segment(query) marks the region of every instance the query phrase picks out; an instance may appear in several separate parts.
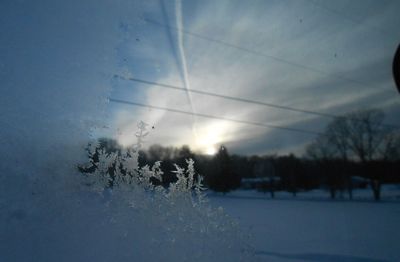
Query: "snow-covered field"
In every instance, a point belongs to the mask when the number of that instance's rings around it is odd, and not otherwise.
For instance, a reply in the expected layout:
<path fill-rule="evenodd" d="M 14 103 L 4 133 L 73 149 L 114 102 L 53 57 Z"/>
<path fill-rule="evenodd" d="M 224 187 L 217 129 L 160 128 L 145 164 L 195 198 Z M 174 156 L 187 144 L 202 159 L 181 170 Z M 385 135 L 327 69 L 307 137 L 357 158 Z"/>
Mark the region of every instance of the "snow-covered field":
<path fill-rule="evenodd" d="M 269 195 L 253 191 L 235 191 L 224 195 L 216 193 L 208 193 L 209 204 L 217 209 L 212 212 L 183 205 L 170 205 L 166 202 L 159 202 L 161 206 L 151 204 L 154 200 L 138 199 L 142 194 L 134 194 L 138 207 L 128 207 L 119 201 L 118 195 L 112 197 L 117 201 L 111 202 L 106 198 L 78 197 L 85 202 L 80 204 L 74 200 L 68 200 L 64 196 L 55 202 L 32 194 L 30 200 L 7 205 L 4 201 L 0 208 L 0 261 L 119 261 L 169 261 L 279 261 L 310 261 L 329 262 L 338 261 L 351 262 L 400 261 L 400 243 L 397 239 L 400 235 L 400 202 L 395 200 L 399 190 L 392 186 L 384 189 L 384 199 L 380 202 L 367 200 L 370 190 L 357 191 L 355 195 L 361 199 L 353 201 L 344 200 L 330 201 L 327 193 L 321 190 L 299 194 L 297 198 L 293 198 L 288 194 L 281 192 L 276 194 L 277 199 L 270 199 Z M 231 226 L 226 214 L 239 221 L 239 229 L 243 234 L 236 232 L 235 226 Z M 244 255 L 242 260 L 238 257 L 244 248 L 251 252 L 249 256 Z M 203 223 L 208 228 L 205 233 L 202 228 Z M 61 200 L 65 201 L 60 206 L 56 205 Z"/>
<path fill-rule="evenodd" d="M 235 191 L 224 196 L 213 193 L 209 194 L 211 205 L 222 206 L 228 214 L 239 220 L 242 229 L 250 235 L 250 241 L 256 252 L 255 261 L 313 261 L 326 262 L 341 261 L 362 262 L 385 261 L 400 261 L 400 243 L 398 238 L 400 234 L 400 202 L 392 201 L 385 201 L 378 203 L 371 201 L 330 201 L 326 192 L 318 191 L 302 195 L 298 198 L 292 199 L 284 193 L 278 194 L 278 200 L 271 200 L 266 194 L 250 191 Z M 356 196 L 367 196 L 372 193 L 368 190 L 356 192 Z M 399 190 L 388 190 L 384 192 L 393 194 Z M 322 197 L 325 192 L 325 198 Z"/>

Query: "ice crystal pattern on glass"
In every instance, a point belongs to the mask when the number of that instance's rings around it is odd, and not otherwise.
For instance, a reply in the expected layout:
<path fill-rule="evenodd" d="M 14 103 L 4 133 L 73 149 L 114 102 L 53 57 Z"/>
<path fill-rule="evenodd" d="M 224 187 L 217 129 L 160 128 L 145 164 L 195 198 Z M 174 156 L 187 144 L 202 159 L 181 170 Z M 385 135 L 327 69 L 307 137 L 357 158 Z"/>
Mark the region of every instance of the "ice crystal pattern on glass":
<path fill-rule="evenodd" d="M 195 172 L 195 162 L 191 159 L 186 159 L 187 167 L 182 167 L 175 165 L 176 182 L 171 183 L 168 187 L 161 186 L 162 178 L 161 162 L 157 162 L 151 166 L 147 165 L 139 167 L 138 162 L 139 152 L 146 136 L 148 135 L 147 124 L 142 122 L 138 123 L 137 144 L 129 149 L 124 149 L 119 152 L 108 152 L 93 145 L 88 151 L 93 153 L 98 149 L 98 161 L 96 171 L 87 175 L 92 189 L 103 197 L 107 207 L 113 210 L 112 223 L 123 224 L 129 215 L 147 225 L 141 225 L 148 230 L 146 234 L 152 247 L 147 250 L 157 249 L 159 254 L 168 254 L 172 257 L 178 257 L 182 261 L 225 261 L 227 256 L 231 257 L 230 261 L 249 261 L 251 254 L 250 248 L 245 243 L 245 237 L 240 231 L 236 222 L 226 214 L 222 208 L 213 208 L 207 203 L 202 182 L 202 177 Z M 129 235 L 128 228 L 125 234 Z"/>

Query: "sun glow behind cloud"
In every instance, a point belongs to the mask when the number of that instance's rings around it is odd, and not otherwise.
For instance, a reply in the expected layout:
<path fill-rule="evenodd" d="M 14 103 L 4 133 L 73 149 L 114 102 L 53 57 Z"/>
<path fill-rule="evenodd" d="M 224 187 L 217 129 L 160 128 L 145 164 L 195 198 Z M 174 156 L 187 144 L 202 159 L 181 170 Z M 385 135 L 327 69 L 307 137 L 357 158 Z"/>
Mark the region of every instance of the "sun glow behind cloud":
<path fill-rule="evenodd" d="M 228 137 L 229 129 L 233 129 L 233 124 L 226 121 L 213 121 L 209 123 L 198 129 L 198 134 L 194 149 L 207 154 L 212 155 L 216 153 L 218 146 L 224 143 L 229 141 L 230 138 Z"/>
<path fill-rule="evenodd" d="M 143 109 L 139 110 L 140 118 L 146 120 L 148 125 L 149 135 L 146 139 L 145 147 L 155 144 L 160 144 L 168 146 L 175 146 L 184 144 L 189 145 L 192 150 L 205 154 L 212 155 L 216 153 L 219 146 L 239 137 L 238 133 L 240 125 L 227 121 L 200 119 L 197 120 L 195 130 L 191 125 L 192 118 L 188 116 L 175 115 L 158 110 L 149 110 Z M 115 131 L 115 137 L 122 146 L 130 146 L 136 142 L 135 134 L 137 127 L 136 121 L 136 116 L 131 114 L 128 109 L 126 112 L 121 110 L 118 115 L 118 122 L 120 127 Z M 172 130 L 177 132 L 168 132 L 171 128 L 169 120 L 174 118 L 173 122 L 180 123 L 180 126 Z M 150 140 L 151 144 L 147 143 Z"/>
<path fill-rule="evenodd" d="M 185 87 L 178 47 L 179 42 L 185 52 L 187 61 L 187 71 L 192 89 L 340 115 L 351 110 L 380 105 L 384 101 L 392 101 L 396 90 L 387 84 L 391 77 L 383 65 L 390 65 L 390 47 L 396 43 L 383 37 L 380 33 L 365 24 L 355 25 L 321 9 L 317 9 L 310 1 L 298 1 L 288 2 L 274 1 L 234 2 L 222 1 L 202 1 L 200 5 L 190 1 L 182 1 L 182 19 L 184 30 L 257 52 L 253 53 L 184 33 L 180 41 L 176 30 L 146 22 L 127 26 L 127 37 L 118 48 L 121 61 L 121 74 L 159 83 Z M 293 137 L 299 137 L 304 143 L 314 138 L 285 131 L 244 125 L 220 120 L 212 120 L 153 109 L 116 105 L 114 124 L 118 130 L 117 138 L 125 146 L 135 142 L 136 123 L 143 120 L 153 127 L 148 138 L 148 143 L 177 146 L 187 144 L 194 150 L 212 154 L 220 144 L 230 143 L 239 149 L 245 147 L 243 141 L 258 141 L 253 144 L 263 144 L 265 151 L 272 151 L 268 145 L 275 144 L 271 149 L 275 151 L 293 146 Z M 185 92 L 126 81 L 118 83 L 114 97 L 156 106 L 191 112 L 195 108 L 197 113 L 274 125 L 302 128 L 318 132 L 324 129 L 327 119 L 310 121 L 316 117 L 302 114 L 195 94 L 191 95 L 191 102 Z M 171 1 L 156 1 L 145 17 L 165 25 L 175 25 L 175 4 Z M 389 13 L 394 7 L 386 7 L 382 13 L 373 15 L 377 25 L 384 27 L 390 23 L 385 20 L 395 15 Z M 318 73 L 318 70 L 371 84 L 366 86 Z M 272 56 L 317 70 L 314 71 L 280 62 Z M 380 94 L 380 101 L 364 104 L 376 93 Z M 165 11 L 161 12 L 159 3 L 163 3 Z M 358 46 L 360 39 L 368 46 Z M 364 55 L 374 49 L 371 55 Z M 365 7 L 365 13 L 370 9 Z"/>

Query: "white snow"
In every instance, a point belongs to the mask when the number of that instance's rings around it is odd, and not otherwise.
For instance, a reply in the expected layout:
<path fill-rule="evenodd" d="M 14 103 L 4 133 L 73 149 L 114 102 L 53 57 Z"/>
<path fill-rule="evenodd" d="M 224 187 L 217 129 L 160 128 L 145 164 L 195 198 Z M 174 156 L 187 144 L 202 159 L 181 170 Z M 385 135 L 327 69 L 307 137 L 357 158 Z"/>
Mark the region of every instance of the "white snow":
<path fill-rule="evenodd" d="M 371 201 L 361 200 L 349 201 L 345 200 L 329 201 L 327 192 L 308 193 L 294 199 L 283 194 L 276 200 L 269 199 L 269 195 L 253 191 L 237 191 L 226 195 L 210 194 L 211 203 L 216 206 L 222 206 L 227 213 L 238 219 L 243 230 L 252 236 L 249 241 L 254 247 L 256 255 L 255 261 L 315 261 L 325 262 L 341 261 L 362 262 L 385 261 L 400 261 L 400 243 L 398 239 L 400 232 L 400 203 L 393 201 L 385 201 L 378 203 Z M 359 195 L 369 195 L 371 200 L 371 190 L 363 190 Z M 395 191 L 389 187 L 385 192 Z"/>
<path fill-rule="evenodd" d="M 329 261 L 369 262 L 380 261 L 400 261 L 400 246 L 398 239 L 400 232 L 400 203 L 389 197 L 384 197 L 382 203 L 364 199 L 351 201 L 345 200 L 329 201 L 327 192 L 321 191 L 302 193 L 295 199 L 288 194 L 276 193 L 277 199 L 270 199 L 268 194 L 252 191 L 236 191 L 226 194 L 208 193 L 211 206 L 216 207 L 207 221 L 196 218 L 197 210 L 178 203 L 175 208 L 151 206 L 151 195 L 145 206 L 139 198 L 137 207 L 127 207 L 122 197 L 110 202 L 110 196 L 100 197 L 95 193 L 83 190 L 79 192 L 35 192 L 26 202 L 16 201 L 11 206 L 0 200 L 0 261 L 161 261 L 233 261 L 241 252 L 240 248 L 248 248 L 254 255 L 245 257 L 245 261 Z M 217 230 L 204 235 L 193 221 L 203 221 L 210 226 L 215 225 Z M 385 187 L 384 196 L 398 192 L 397 186 Z M 236 219 L 242 234 L 232 230 L 231 218 Z M 357 195 L 366 195 L 371 194 L 370 190 L 364 190 Z M 244 242 L 236 238 L 244 234 Z M 224 227 L 229 230 L 224 233 L 219 226 Z M 136 199 L 145 195 L 135 193 Z M 230 244 L 236 248 L 230 249 Z"/>

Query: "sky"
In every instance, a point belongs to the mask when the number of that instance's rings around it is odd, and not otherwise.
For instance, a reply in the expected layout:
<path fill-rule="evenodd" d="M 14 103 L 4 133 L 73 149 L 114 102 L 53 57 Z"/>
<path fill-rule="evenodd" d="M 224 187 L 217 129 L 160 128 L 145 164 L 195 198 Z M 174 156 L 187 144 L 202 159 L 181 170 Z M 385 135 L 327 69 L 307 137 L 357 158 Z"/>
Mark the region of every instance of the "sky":
<path fill-rule="evenodd" d="M 231 153 L 246 154 L 283 154 L 291 152 L 301 154 L 304 149 L 329 122 L 330 118 L 275 108 L 281 106 L 322 113 L 340 115 L 354 110 L 378 108 L 386 113 L 386 123 L 400 125 L 400 97 L 396 90 L 391 73 L 391 63 L 400 38 L 398 29 L 400 2 L 387 0 L 377 1 L 261 0 L 242 1 L 224 0 L 215 1 L 163 0 L 139 1 L 43 1 L 35 3 L 22 1 L 1 1 L 1 19 L 0 70 L 4 91 L 10 91 L 2 103 L 11 105 L 9 111 L 20 119 L 37 126 L 37 118 L 31 109 L 35 109 L 41 117 L 41 127 L 51 121 L 56 127 L 65 117 L 70 121 L 86 121 L 94 136 L 111 136 L 127 147 L 136 141 L 137 122 L 143 121 L 149 124 L 149 134 L 146 138 L 146 145 L 159 144 L 166 146 L 188 145 L 195 151 L 212 154 L 223 143 Z M 94 104 L 104 102 L 108 97 L 110 102 L 100 111 L 106 115 L 101 121 L 90 121 L 86 111 L 95 111 Z M 191 90 L 271 104 L 267 106 L 196 93 Z M 21 118 L 21 107 L 9 102 L 17 100 L 25 106 L 26 116 Z M 47 131 L 37 127 L 32 132 L 38 138 Z M 2 117 L 2 125 L 10 125 L 10 120 Z M 48 104 L 49 98 L 56 96 L 55 103 Z M 35 100 L 40 107 L 31 104 Z"/>
<path fill-rule="evenodd" d="M 222 143 L 231 151 L 242 154 L 286 153 L 291 152 L 300 153 L 316 135 L 204 117 L 204 115 L 322 133 L 330 119 L 318 116 L 236 101 L 190 92 L 190 89 L 323 113 L 339 115 L 355 110 L 377 108 L 386 112 L 386 123 L 399 124 L 400 100 L 395 88 L 391 74 L 391 63 L 400 35 L 396 27 L 400 22 L 395 10 L 399 10 L 399 1 L 305 1 L 156 1 L 142 14 L 142 23 L 132 24 L 121 22 L 120 26 L 126 37 L 119 47 L 118 57 L 122 66 L 114 83 L 113 99 L 193 113 L 198 116 L 120 103 L 115 105 L 114 124 L 118 129 L 117 138 L 124 146 L 135 142 L 134 132 L 137 121 L 142 120 L 152 127 L 148 142 L 175 146 L 186 144 L 201 152 L 212 153 Z M 171 85 L 184 90 L 174 90 L 157 84 Z M 156 85 L 142 83 L 135 80 L 153 81 Z"/>

